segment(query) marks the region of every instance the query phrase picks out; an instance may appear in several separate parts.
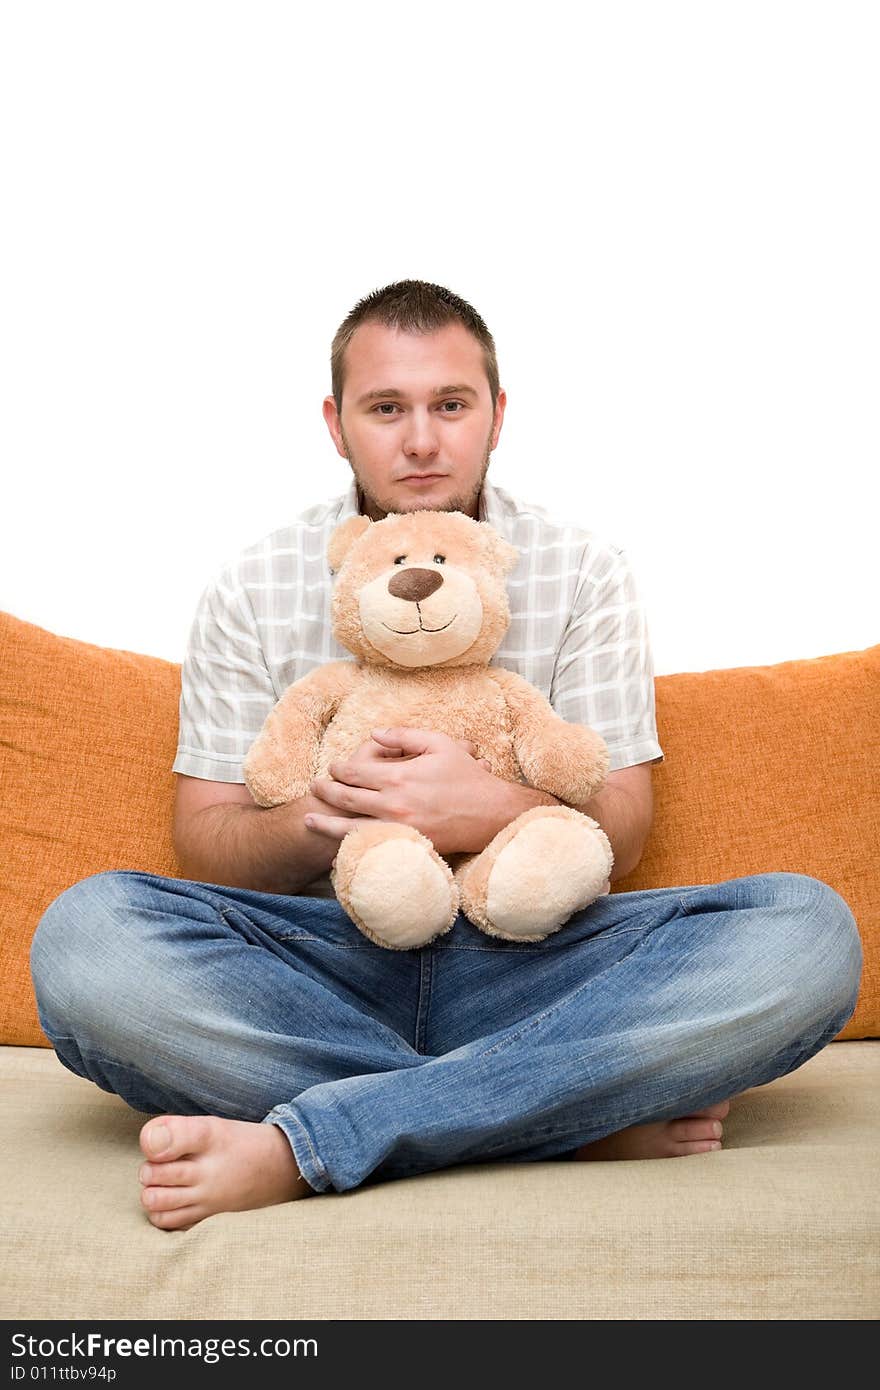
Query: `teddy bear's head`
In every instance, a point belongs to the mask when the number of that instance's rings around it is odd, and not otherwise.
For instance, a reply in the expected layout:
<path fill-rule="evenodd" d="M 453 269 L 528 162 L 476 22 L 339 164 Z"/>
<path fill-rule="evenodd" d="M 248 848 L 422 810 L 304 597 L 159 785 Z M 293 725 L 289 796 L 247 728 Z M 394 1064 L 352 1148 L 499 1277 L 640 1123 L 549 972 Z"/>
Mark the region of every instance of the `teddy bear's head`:
<path fill-rule="evenodd" d="M 504 579 L 519 559 L 519 552 L 486 523 L 477 522 L 460 512 L 419 511 L 406 514 L 390 514 L 378 523 L 361 516 L 350 518 L 333 531 L 328 550 L 329 566 L 336 576 L 331 608 L 333 633 L 338 643 L 371 664 L 412 668 L 488 664 L 511 620 Z"/>

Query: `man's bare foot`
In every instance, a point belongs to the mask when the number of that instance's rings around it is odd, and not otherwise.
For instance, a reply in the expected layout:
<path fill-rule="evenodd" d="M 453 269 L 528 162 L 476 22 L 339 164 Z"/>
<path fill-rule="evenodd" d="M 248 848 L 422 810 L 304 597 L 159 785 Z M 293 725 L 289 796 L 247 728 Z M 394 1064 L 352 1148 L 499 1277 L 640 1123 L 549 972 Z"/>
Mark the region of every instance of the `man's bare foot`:
<path fill-rule="evenodd" d="M 729 1112 L 730 1104 L 728 1100 L 681 1118 L 633 1126 L 581 1147 L 576 1151 L 575 1160 L 603 1160 L 660 1158 L 685 1156 L 721 1148 L 722 1120 Z"/>
<path fill-rule="evenodd" d="M 187 1229 L 204 1218 L 220 1212 L 245 1210 L 280 1203 L 310 1195 L 314 1191 L 300 1174 L 289 1142 L 281 1129 L 273 1124 L 237 1121 L 217 1117 L 165 1115 L 149 1120 L 140 1131 L 140 1145 L 147 1160 L 138 1173 L 143 1189 L 141 1200 L 153 1225 L 166 1229 Z"/>

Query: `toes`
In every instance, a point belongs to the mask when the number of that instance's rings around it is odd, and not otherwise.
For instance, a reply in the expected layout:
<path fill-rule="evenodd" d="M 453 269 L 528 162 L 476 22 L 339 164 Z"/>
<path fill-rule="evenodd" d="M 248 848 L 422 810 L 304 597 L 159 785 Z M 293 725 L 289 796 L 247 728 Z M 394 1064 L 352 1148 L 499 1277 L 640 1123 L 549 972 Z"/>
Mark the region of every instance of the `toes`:
<path fill-rule="evenodd" d="M 171 1138 L 170 1117 L 163 1116 L 145 1123 L 140 1132 L 139 1141 L 142 1150 L 147 1157 L 158 1157 L 171 1148 Z"/>
<path fill-rule="evenodd" d="M 150 1223 L 157 1228 L 168 1230 L 186 1230 L 193 1226 L 207 1214 L 199 1207 L 192 1205 L 172 1211 L 156 1211 L 148 1213 Z"/>
<path fill-rule="evenodd" d="M 707 1141 L 720 1140 L 722 1133 L 722 1126 L 720 1120 L 693 1119 L 671 1121 L 671 1133 L 677 1142 Z"/>
<path fill-rule="evenodd" d="M 204 1117 L 170 1116 L 155 1117 L 145 1124 L 140 1133 L 140 1145 L 146 1157 L 155 1161 L 166 1162 L 203 1149 L 208 1144 L 209 1128 Z"/>
<path fill-rule="evenodd" d="M 683 1143 L 679 1145 L 675 1156 L 686 1156 L 703 1152 L 716 1151 L 722 1149 L 722 1144 L 719 1140 L 705 1141 Z"/>
<path fill-rule="evenodd" d="M 156 1163 L 144 1163 L 139 1170 L 138 1179 L 143 1186 L 157 1185 L 162 1186 L 174 1186 L 191 1185 L 193 1178 L 193 1167 L 190 1160 L 180 1162 Z"/>
<path fill-rule="evenodd" d="M 151 1213 L 167 1213 L 192 1205 L 193 1197 L 193 1188 L 154 1186 L 143 1188 L 141 1196 L 142 1205 Z"/>

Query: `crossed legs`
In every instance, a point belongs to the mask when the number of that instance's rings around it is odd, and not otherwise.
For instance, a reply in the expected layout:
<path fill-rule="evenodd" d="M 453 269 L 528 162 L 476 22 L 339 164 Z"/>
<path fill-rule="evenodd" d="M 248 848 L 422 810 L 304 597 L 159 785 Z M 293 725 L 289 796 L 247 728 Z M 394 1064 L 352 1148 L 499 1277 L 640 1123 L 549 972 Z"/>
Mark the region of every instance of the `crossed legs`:
<path fill-rule="evenodd" d="M 144 1202 L 154 1224 L 181 1229 L 216 1211 L 249 1207 L 482 1159 L 606 1158 L 694 1152 L 713 1142 L 731 1096 L 798 1067 L 840 1031 L 854 1007 L 862 959 L 849 907 L 826 884 L 795 874 L 764 875 L 695 888 L 605 896 L 539 948 L 489 941 L 461 920 L 436 951 L 386 952 L 361 939 L 333 901 L 289 899 L 136 874 L 112 873 L 89 878 L 60 896 L 45 914 L 34 940 L 32 965 L 42 1023 L 63 1064 L 142 1110 L 160 1114 L 142 1129 Z"/>

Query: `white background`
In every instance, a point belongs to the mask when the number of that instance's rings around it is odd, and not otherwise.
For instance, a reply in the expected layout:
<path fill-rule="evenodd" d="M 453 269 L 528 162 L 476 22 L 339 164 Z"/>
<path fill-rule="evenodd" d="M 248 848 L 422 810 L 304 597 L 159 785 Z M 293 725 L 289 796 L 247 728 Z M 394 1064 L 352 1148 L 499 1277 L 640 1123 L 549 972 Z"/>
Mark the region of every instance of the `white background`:
<path fill-rule="evenodd" d="M 557 3 L 335 4 L 316 13 L 297 3 L 95 3 L 7 3 L 0 20 L 2 488 L 0 607 L 63 635 L 181 660 L 197 596 L 217 566 L 312 503 L 341 492 L 350 478 L 321 420 L 333 332 L 359 297 L 399 277 L 444 283 L 476 306 L 494 334 L 509 408 L 490 474 L 498 484 L 627 548 L 647 607 L 657 673 L 780 661 L 860 648 L 879 641 L 876 475 L 880 456 L 880 194 L 878 190 L 880 11 L 874 3 Z"/>

